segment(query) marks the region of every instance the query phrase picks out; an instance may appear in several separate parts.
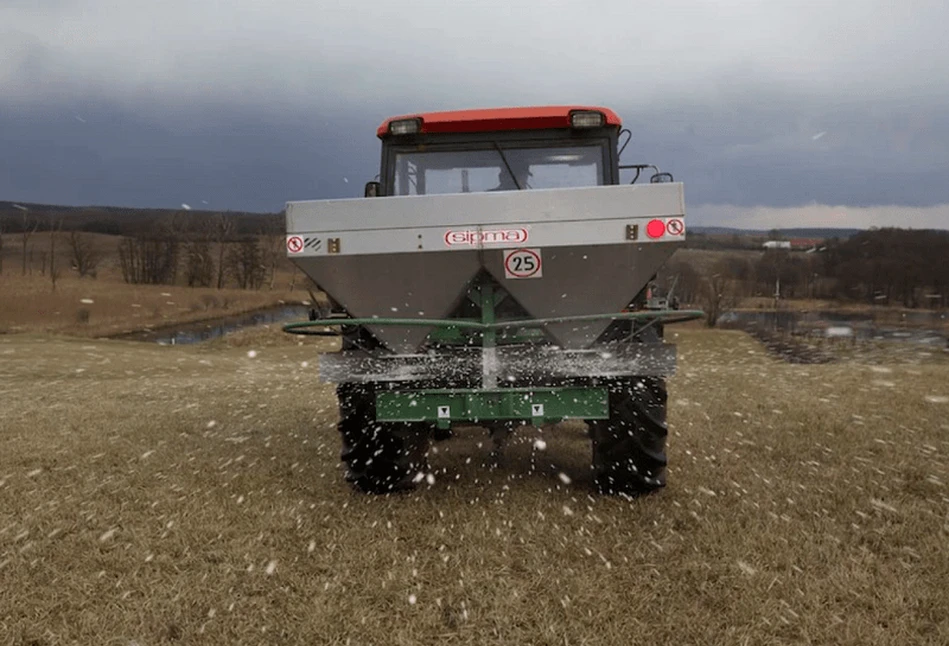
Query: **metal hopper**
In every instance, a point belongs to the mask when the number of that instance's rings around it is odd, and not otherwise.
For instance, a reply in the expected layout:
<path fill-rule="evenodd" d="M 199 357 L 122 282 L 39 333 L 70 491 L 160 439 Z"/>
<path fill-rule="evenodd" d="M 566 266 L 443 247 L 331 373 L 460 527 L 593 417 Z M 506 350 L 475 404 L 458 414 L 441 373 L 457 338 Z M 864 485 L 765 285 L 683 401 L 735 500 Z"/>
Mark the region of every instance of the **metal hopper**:
<path fill-rule="evenodd" d="M 354 319 L 418 319 L 418 325 L 366 325 L 391 352 L 409 354 L 418 351 L 433 328 L 424 320 L 449 318 L 463 300 L 471 280 L 486 270 L 530 317 L 542 319 L 606 314 L 623 310 L 685 238 L 683 186 L 680 182 L 559 189 L 289 202 L 286 209 L 288 257 Z M 607 319 L 565 321 L 545 327 L 554 342 L 568 350 L 590 347 L 611 322 Z"/>

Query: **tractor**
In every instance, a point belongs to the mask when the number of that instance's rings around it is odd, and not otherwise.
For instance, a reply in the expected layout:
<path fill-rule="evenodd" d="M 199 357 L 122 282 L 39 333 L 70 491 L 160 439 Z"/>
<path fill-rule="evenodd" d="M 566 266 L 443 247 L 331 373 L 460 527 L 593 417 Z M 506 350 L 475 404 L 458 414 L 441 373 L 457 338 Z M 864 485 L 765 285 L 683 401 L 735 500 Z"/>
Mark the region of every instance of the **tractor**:
<path fill-rule="evenodd" d="M 613 110 L 594 106 L 543 106 L 428 112 L 387 118 L 376 131 L 381 144 L 381 171 L 358 198 L 291 201 L 286 204 L 287 256 L 325 293 L 329 307 L 283 329 L 294 334 L 333 334 L 341 337 L 340 350 L 320 356 L 320 379 L 337 386 L 339 426 L 346 480 L 361 491 L 380 494 L 411 489 L 426 477 L 431 443 L 450 439 L 458 425 L 480 425 L 494 437 L 494 456 L 517 426 L 550 427 L 569 419 L 585 422 L 592 449 L 592 481 L 600 494 L 637 496 L 666 486 L 667 378 L 675 372 L 676 347 L 664 340 L 664 326 L 702 317 L 702 312 L 670 306 L 674 299 L 653 297 L 658 270 L 685 241 L 684 186 L 652 164 L 621 164 L 620 157 L 633 136 Z"/>

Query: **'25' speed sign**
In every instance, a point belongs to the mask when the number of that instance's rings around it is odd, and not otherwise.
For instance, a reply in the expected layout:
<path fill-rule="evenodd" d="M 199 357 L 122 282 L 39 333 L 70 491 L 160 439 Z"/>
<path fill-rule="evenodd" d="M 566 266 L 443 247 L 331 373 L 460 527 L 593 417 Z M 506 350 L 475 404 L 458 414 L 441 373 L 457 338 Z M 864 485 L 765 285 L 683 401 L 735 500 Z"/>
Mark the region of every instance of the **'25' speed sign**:
<path fill-rule="evenodd" d="M 542 277 L 542 262 L 540 249 L 533 249 L 521 248 L 523 249 L 507 250 L 504 253 L 504 261 L 505 277 L 511 279 L 538 278 Z"/>

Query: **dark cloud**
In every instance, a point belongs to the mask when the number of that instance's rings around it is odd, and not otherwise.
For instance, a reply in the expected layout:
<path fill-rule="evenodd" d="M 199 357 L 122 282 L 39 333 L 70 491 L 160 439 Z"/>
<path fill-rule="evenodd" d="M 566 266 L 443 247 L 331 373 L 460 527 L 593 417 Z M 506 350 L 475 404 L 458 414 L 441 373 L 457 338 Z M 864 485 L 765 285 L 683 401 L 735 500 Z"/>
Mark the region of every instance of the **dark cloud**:
<path fill-rule="evenodd" d="M 341 105 L 305 113 L 246 110 L 220 104 L 199 105 L 186 110 L 144 105 L 136 109 L 95 102 L 73 101 L 68 104 L 4 112 L 0 117 L 6 152 L 0 161 L 0 194 L 15 200 L 157 206 L 204 200 L 222 209 L 276 210 L 288 199 L 358 196 L 363 183 L 377 174 L 379 148 L 374 129 L 383 118 L 400 110 Z M 634 136 L 624 155 L 624 160 L 654 163 L 686 183 L 689 201 L 694 203 L 789 207 L 812 203 L 859 206 L 886 204 L 921 206 L 949 203 L 949 182 L 945 181 L 949 143 L 949 123 L 945 117 L 895 111 L 872 116 L 856 111 L 842 115 L 811 108 L 804 122 L 743 106 L 731 114 L 713 114 L 693 106 L 647 114 L 617 106 Z"/>
<path fill-rule="evenodd" d="M 949 183 L 943 179 L 949 169 L 949 114 L 931 107 L 916 108 L 899 102 L 838 106 L 762 93 L 728 111 L 703 110 L 701 106 L 689 106 L 626 119 L 635 136 L 624 157 L 640 154 L 673 172 L 687 184 L 690 198 L 698 202 L 755 206 L 798 206 L 815 202 L 859 206 L 888 205 L 927 206 L 949 202 Z"/>
<path fill-rule="evenodd" d="M 378 170 L 377 124 L 386 116 L 419 110 L 571 102 L 607 104 L 620 112 L 634 136 L 624 158 L 657 164 L 686 183 L 687 199 L 708 217 L 725 217 L 726 209 L 900 206 L 923 209 L 949 202 L 949 76 L 949 52 L 941 32 L 949 20 L 949 4 L 922 1 L 847 0 L 818 7 L 788 0 L 726 5 L 677 0 L 631 10 L 628 1 L 607 0 L 594 6 L 564 1 L 455 3 L 421 0 L 407 13 L 402 5 L 366 0 L 361 11 L 329 2 L 233 0 L 224 11 L 219 3 L 176 0 L 147 6 L 73 0 L 42 4 L 9 0 L 0 5 L 0 198 L 24 201 L 171 207 L 184 202 L 231 209 L 277 210 L 286 200 L 356 196 Z"/>
<path fill-rule="evenodd" d="M 6 153 L 0 159 L 0 194 L 15 200 L 75 204 L 104 204 L 130 206 L 174 207 L 182 203 L 207 204 L 219 209 L 276 211 L 289 199 L 354 196 L 378 171 L 378 149 L 374 134 L 379 118 L 346 113 L 275 118 L 271 113 L 254 113 L 221 106 L 200 112 L 164 113 L 160 120 L 148 114 L 148 106 L 140 113 L 97 103 L 75 102 L 69 105 L 0 115 L 0 130 L 7 132 Z"/>

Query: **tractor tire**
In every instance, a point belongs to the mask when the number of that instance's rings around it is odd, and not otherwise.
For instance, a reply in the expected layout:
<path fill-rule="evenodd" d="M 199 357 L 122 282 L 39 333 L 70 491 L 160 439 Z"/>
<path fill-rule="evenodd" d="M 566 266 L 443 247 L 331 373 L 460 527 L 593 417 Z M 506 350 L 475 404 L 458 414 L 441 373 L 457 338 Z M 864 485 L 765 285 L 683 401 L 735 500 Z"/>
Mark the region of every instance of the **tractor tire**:
<path fill-rule="evenodd" d="M 609 420 L 589 420 L 589 432 L 592 442 L 594 484 L 601 494 L 636 496 L 653 492 L 666 485 L 667 391 L 665 379 L 653 377 L 616 379 L 609 384 Z"/>
<path fill-rule="evenodd" d="M 341 384 L 337 387 L 340 415 L 338 426 L 342 442 L 341 458 L 346 465 L 346 480 L 361 491 L 372 494 L 383 494 L 414 489 L 416 485 L 415 476 L 427 470 L 427 455 L 430 439 L 429 425 L 414 423 L 383 423 L 375 421 L 374 392 L 371 385 L 355 384 Z"/>

